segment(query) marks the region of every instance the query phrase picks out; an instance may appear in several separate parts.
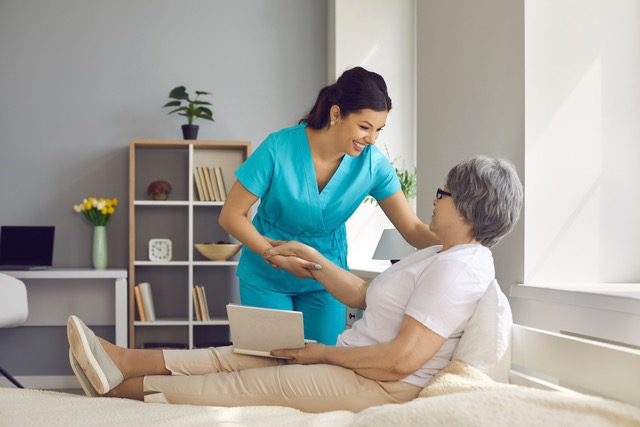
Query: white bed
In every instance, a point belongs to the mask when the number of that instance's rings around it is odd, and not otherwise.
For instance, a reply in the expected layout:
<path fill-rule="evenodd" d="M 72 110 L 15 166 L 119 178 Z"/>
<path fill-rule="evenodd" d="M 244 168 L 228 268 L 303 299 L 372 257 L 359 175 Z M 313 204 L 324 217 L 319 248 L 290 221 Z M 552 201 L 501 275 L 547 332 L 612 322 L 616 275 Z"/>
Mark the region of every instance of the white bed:
<path fill-rule="evenodd" d="M 344 425 L 505 426 L 523 425 L 534 426 L 574 425 L 579 426 L 640 426 L 640 351 L 515 325 L 512 330 L 512 340 L 510 384 L 496 382 L 480 371 L 461 361 L 452 361 L 423 391 L 420 397 L 408 403 L 373 407 L 356 414 L 345 411 L 310 414 L 283 407 L 256 407 L 228 408 L 156 404 L 109 398 L 94 398 L 47 391 L 0 388 L 0 426 L 29 425 L 63 426 L 84 425 L 180 426 L 185 425 L 245 425 L 276 426 L 299 425 L 329 425 L 336 427 Z M 592 395 L 577 393 L 575 389 Z"/>

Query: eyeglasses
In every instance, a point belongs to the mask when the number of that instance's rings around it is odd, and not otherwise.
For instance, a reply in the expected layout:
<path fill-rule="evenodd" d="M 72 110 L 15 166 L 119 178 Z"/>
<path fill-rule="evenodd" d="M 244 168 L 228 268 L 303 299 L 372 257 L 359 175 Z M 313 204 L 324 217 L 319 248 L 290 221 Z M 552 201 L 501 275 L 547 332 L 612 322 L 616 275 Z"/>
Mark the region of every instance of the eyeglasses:
<path fill-rule="evenodd" d="M 451 197 L 452 195 L 453 194 L 440 188 L 438 188 L 436 194 L 436 199 L 440 200 L 441 199 L 445 196 L 447 196 Z"/>

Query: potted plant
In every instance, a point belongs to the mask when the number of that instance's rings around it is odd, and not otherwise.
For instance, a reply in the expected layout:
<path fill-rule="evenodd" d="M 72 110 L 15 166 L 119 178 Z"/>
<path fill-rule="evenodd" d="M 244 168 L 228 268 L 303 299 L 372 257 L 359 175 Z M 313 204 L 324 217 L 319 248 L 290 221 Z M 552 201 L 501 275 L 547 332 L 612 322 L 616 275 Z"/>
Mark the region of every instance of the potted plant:
<path fill-rule="evenodd" d="M 182 125 L 182 130 L 184 139 L 189 140 L 196 140 L 199 126 L 193 124 L 194 118 L 199 118 L 207 120 L 214 121 L 211 109 L 205 106 L 213 104 L 207 101 L 199 100 L 200 96 L 211 94 L 205 91 L 196 91 L 194 100 L 190 98 L 186 90 L 185 86 L 179 86 L 170 91 L 169 98 L 174 99 L 166 104 L 162 107 L 179 107 L 170 111 L 168 114 L 177 113 L 182 116 L 187 117 L 188 124 Z M 181 105 L 184 100 L 186 105 Z"/>
<path fill-rule="evenodd" d="M 399 167 L 398 164 L 399 158 L 396 157 L 391 160 L 392 165 L 393 165 L 397 176 L 400 182 L 401 188 L 406 198 L 411 202 L 416 197 L 417 187 L 417 169 L 415 166 L 411 168 L 407 169 Z M 369 196 L 365 200 L 365 202 L 376 204 L 375 199 Z M 387 154 L 387 157 L 392 159 L 387 146 L 385 145 L 384 147 Z"/>

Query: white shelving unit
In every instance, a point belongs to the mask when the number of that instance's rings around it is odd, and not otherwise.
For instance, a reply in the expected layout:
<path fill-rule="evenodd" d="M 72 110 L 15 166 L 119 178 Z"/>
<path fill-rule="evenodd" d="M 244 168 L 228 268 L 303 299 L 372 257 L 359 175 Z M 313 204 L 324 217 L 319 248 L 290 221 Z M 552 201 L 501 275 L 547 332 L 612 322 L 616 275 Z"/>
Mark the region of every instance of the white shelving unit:
<path fill-rule="evenodd" d="M 237 299 L 237 280 L 235 276 L 238 255 L 228 261 L 209 261 L 195 250 L 194 243 L 222 240 L 229 241 L 230 237 L 218 226 L 217 221 L 223 202 L 202 201 L 198 199 L 192 172 L 196 166 L 221 166 L 227 191 L 235 181 L 234 171 L 250 154 L 251 144 L 244 141 L 201 141 L 135 139 L 130 141 L 129 268 L 129 348 L 139 348 L 148 343 L 181 344 L 189 348 L 221 343 L 228 339 L 228 331 L 220 326 L 229 325 L 224 308 L 228 302 Z M 133 291 L 135 284 L 145 281 L 151 284 L 157 321 L 141 321 L 137 318 Z M 153 262 L 148 260 L 147 245 L 150 238 L 169 238 L 172 242 L 172 260 L 168 262 Z M 205 286 L 211 320 L 198 322 L 195 318 L 192 289 L 196 285 Z M 149 183 L 156 180 L 170 181 L 173 189 L 167 201 L 149 200 L 145 193 Z"/>

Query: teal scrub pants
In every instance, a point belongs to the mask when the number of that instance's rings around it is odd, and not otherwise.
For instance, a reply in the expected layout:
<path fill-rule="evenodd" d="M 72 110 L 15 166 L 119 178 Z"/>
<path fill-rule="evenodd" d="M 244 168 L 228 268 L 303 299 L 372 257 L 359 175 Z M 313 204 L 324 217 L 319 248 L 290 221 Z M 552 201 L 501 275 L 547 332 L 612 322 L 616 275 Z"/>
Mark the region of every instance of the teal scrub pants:
<path fill-rule="evenodd" d="M 326 345 L 335 345 L 338 335 L 345 329 L 346 321 L 346 306 L 325 290 L 300 293 L 282 293 L 258 288 L 241 281 L 239 286 L 241 303 L 245 305 L 268 308 L 299 311 L 303 312 L 305 339 L 311 339 Z"/>

